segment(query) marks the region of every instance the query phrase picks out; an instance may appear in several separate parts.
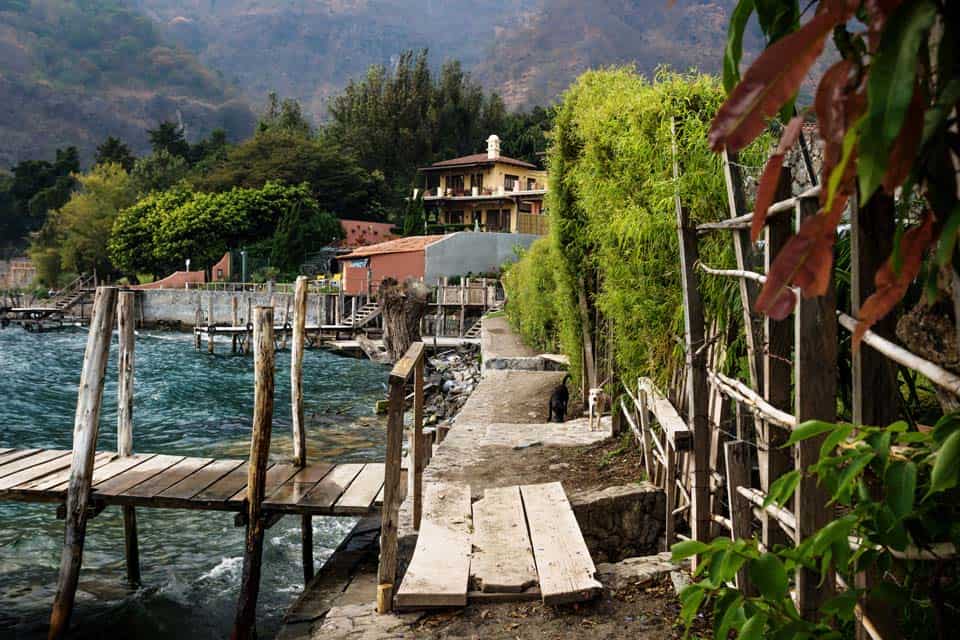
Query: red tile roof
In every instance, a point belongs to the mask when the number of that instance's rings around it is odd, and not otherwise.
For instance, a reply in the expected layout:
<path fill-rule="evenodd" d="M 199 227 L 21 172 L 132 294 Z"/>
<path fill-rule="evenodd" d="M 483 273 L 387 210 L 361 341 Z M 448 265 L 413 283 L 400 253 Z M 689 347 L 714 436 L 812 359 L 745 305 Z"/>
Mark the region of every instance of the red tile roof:
<path fill-rule="evenodd" d="M 344 238 L 335 245 L 344 249 L 354 249 L 379 243 L 396 238 L 391 231 L 394 225 L 387 223 L 340 219 L 340 225 L 344 232 Z"/>
<path fill-rule="evenodd" d="M 421 168 L 420 171 L 425 171 L 462 166 L 482 164 L 492 164 L 496 162 L 504 163 L 531 169 L 537 169 L 536 165 L 530 163 L 525 161 L 504 156 L 500 156 L 493 160 L 489 159 L 487 153 L 479 153 L 441 161 L 433 163 L 428 167 Z"/>
<path fill-rule="evenodd" d="M 338 259 L 351 259 L 382 254 L 411 252 L 424 250 L 425 247 L 438 241 L 444 237 L 443 235 L 430 235 L 426 236 L 415 236 L 405 237 L 381 243 L 359 248 L 348 254 L 338 257 Z"/>

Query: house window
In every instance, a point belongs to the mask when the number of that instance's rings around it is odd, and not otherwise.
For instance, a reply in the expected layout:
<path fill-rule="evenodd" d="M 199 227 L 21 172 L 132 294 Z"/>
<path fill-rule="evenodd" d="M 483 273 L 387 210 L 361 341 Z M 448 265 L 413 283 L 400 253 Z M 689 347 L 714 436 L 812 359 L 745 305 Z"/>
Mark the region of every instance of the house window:
<path fill-rule="evenodd" d="M 475 173 L 471 175 L 471 188 L 476 188 L 482 192 L 483 186 L 483 173 Z"/>
<path fill-rule="evenodd" d="M 440 187 L 440 175 L 436 173 L 426 173 L 426 190 L 434 190 Z"/>
<path fill-rule="evenodd" d="M 533 178 L 529 178 L 528 176 L 527 180 L 527 184 L 526 188 L 529 192 L 536 189 L 536 180 Z"/>
<path fill-rule="evenodd" d="M 504 178 L 504 187 L 506 191 L 513 191 L 519 181 L 519 177 L 515 175 L 511 175 L 507 174 Z"/>
<path fill-rule="evenodd" d="M 447 188 L 453 190 L 454 195 L 462 194 L 464 190 L 464 175 L 460 174 L 458 175 L 454 175 L 448 176 L 447 181 Z"/>
<path fill-rule="evenodd" d="M 446 224 L 453 225 L 462 225 L 464 222 L 464 210 L 456 210 L 454 211 L 449 211 L 445 212 Z"/>

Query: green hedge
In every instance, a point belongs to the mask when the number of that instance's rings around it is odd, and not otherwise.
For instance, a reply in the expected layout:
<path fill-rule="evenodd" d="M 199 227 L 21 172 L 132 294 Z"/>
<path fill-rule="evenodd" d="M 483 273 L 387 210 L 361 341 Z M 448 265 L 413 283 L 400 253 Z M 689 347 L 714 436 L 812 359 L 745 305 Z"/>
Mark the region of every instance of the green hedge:
<path fill-rule="evenodd" d="M 548 199 L 551 233 L 549 240 L 537 242 L 507 274 L 504 281 L 510 303 L 506 306 L 513 325 L 529 343 L 544 348 L 558 347 L 570 357 L 575 378 L 580 376 L 582 337 L 578 290 L 585 289 L 591 314 L 597 309 L 612 328 L 618 374 L 622 380 L 635 380 L 637 375 L 651 376 L 664 386 L 672 368 L 683 359 L 676 337 L 683 335 L 683 323 L 674 196 L 677 188 L 694 222 L 728 218 L 725 185 L 720 157 L 708 149 L 706 135 L 710 120 L 724 98 L 719 80 L 709 76 L 660 71 L 652 82 L 627 67 L 585 72 L 565 93 L 558 108 L 548 159 L 550 187 Z M 739 306 L 734 282 L 703 276 L 701 286 L 709 316 L 725 322 L 729 311 Z M 701 259 L 712 266 L 732 266 L 733 252 L 729 234 L 701 238 Z M 762 163 L 769 140 L 763 139 L 741 155 L 741 161 L 754 166 Z M 676 117 L 678 157 L 682 168 L 679 182 L 673 179 L 671 119 Z"/>

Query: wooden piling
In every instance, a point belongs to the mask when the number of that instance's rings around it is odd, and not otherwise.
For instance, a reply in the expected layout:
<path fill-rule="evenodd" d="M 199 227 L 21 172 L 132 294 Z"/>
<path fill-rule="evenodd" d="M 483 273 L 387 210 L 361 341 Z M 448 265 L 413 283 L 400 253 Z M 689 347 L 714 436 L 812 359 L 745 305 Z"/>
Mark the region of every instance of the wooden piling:
<path fill-rule="evenodd" d="M 253 315 L 252 298 L 248 293 L 247 300 L 246 325 L 247 329 L 244 345 L 244 353 L 249 354 L 252 348 L 253 336 L 252 332 L 253 330 Z"/>
<path fill-rule="evenodd" d="M 305 346 L 305 330 L 307 310 L 307 295 L 309 283 L 307 276 L 299 276 L 295 283 L 291 353 L 291 391 L 294 464 L 301 467 L 305 466 L 307 457 L 302 387 L 303 379 L 302 365 Z M 312 579 L 314 572 L 312 530 L 312 519 L 310 515 L 301 515 L 301 526 L 302 559 L 305 584 Z"/>
<path fill-rule="evenodd" d="M 834 283 L 832 277 L 827 293 L 821 297 L 800 298 L 795 313 L 795 411 L 798 424 L 808 420 L 836 421 L 837 351 L 837 321 Z M 798 544 L 818 531 L 832 520 L 832 508 L 827 506 L 829 494 L 807 470 L 818 461 L 820 448 L 826 434 L 800 442 L 796 447 L 796 468 L 805 472 L 795 494 L 796 534 Z M 797 571 L 797 604 L 800 615 L 807 620 L 817 620 L 821 605 L 833 595 L 834 578 L 832 570 L 825 576 L 814 570 L 801 567 Z M 806 219 L 816 214 L 819 209 L 819 200 L 815 198 L 799 198 L 796 207 L 798 226 Z"/>
<path fill-rule="evenodd" d="M 70 479 L 67 492 L 65 530 L 57 589 L 51 614 L 48 636 L 51 640 L 66 636 L 75 597 L 82 557 L 92 476 L 104 382 L 112 334 L 117 296 L 117 288 L 103 286 L 96 291 L 79 388 L 74 427 Z"/>
<path fill-rule="evenodd" d="M 208 306 L 207 331 L 208 345 L 208 354 L 214 354 L 214 327 L 215 323 L 214 316 L 214 299 L 213 292 L 211 292 L 209 297 Z"/>
<path fill-rule="evenodd" d="M 231 300 L 232 310 L 232 321 L 231 326 L 236 327 L 239 323 L 239 301 L 236 295 L 234 295 Z M 238 335 L 233 332 L 231 342 L 231 349 L 232 353 L 236 353 L 238 349 Z"/>
<path fill-rule="evenodd" d="M 117 433 L 118 455 L 123 456 L 133 456 L 133 398 L 135 339 L 135 291 L 125 290 L 118 293 L 117 314 L 118 342 L 118 366 Z M 141 582 L 136 514 L 134 506 L 122 506 L 124 533 L 126 565 L 128 582 L 134 586 Z"/>
<path fill-rule="evenodd" d="M 256 637 L 255 626 L 256 605 L 259 589 L 265 528 L 262 509 L 266 471 L 268 462 L 274 403 L 274 372 L 275 358 L 274 335 L 274 310 L 270 307 L 256 307 L 253 324 L 255 381 L 254 407 L 246 497 L 247 521 L 246 540 L 238 606 L 231 638 L 235 640 L 248 640 Z"/>

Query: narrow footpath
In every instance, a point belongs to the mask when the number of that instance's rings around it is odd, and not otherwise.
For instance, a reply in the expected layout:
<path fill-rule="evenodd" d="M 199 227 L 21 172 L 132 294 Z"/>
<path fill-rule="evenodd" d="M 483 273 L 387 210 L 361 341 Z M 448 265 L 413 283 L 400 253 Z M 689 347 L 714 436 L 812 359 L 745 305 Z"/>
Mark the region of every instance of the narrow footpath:
<path fill-rule="evenodd" d="M 361 521 L 289 611 L 278 640 L 447 637 L 521 638 L 588 637 L 663 639 L 683 636 L 676 624 L 678 607 L 668 575 L 678 568 L 668 562 L 668 555 L 656 555 L 663 538 L 664 493 L 643 480 L 637 448 L 629 437 L 612 435 L 610 417 L 604 418 L 600 430 L 591 430 L 580 405 L 570 404 L 565 424 L 546 423 L 549 396 L 566 374 L 558 366 L 559 358 L 539 354 L 522 345 L 503 317 L 484 319 L 481 339 L 484 374 L 424 471 L 424 487 L 450 482 L 468 484 L 475 500 L 491 488 L 553 482 L 561 482 L 595 564 L 603 592 L 596 600 L 578 605 L 546 606 L 536 597 L 523 602 L 498 602 L 498 597 L 472 602 L 466 607 L 385 615 L 375 613 L 379 525 L 376 516 Z M 401 508 L 401 576 L 413 553 L 417 535 L 412 526 L 412 505 L 408 498 Z"/>

